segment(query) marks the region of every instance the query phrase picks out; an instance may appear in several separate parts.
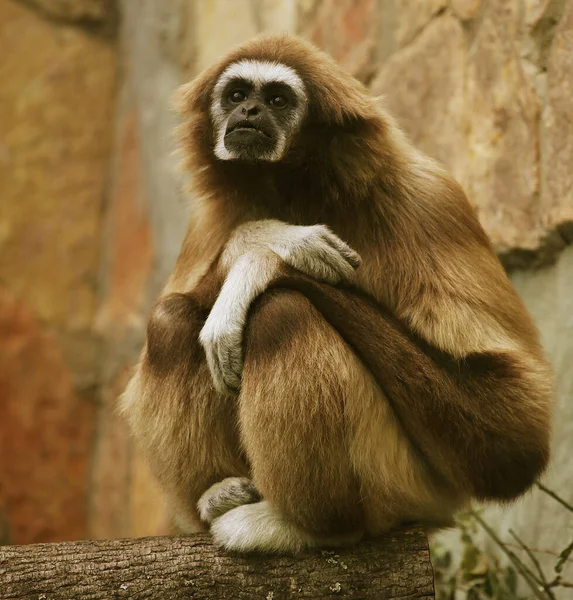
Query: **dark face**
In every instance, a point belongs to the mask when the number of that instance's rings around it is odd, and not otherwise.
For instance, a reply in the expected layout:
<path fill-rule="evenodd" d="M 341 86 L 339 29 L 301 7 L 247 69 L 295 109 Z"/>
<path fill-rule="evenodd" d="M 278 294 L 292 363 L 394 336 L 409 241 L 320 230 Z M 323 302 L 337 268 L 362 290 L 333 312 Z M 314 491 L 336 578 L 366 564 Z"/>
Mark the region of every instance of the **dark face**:
<path fill-rule="evenodd" d="M 268 161 L 274 162 L 280 160 L 297 130 L 304 114 L 304 96 L 284 81 L 262 80 L 258 78 L 251 81 L 245 77 L 233 77 L 223 81 L 217 92 L 212 109 L 212 113 L 216 129 L 216 156 L 222 160 Z"/>
<path fill-rule="evenodd" d="M 296 98 L 290 88 L 286 84 L 274 83 L 267 84 L 257 89 L 254 85 L 242 80 L 229 82 L 224 91 L 221 101 L 221 106 L 228 116 L 224 138 L 224 145 L 230 153 L 246 160 L 256 160 L 263 156 L 271 155 L 276 148 L 284 132 L 288 131 L 289 119 L 292 120 L 292 113 L 296 106 Z"/>

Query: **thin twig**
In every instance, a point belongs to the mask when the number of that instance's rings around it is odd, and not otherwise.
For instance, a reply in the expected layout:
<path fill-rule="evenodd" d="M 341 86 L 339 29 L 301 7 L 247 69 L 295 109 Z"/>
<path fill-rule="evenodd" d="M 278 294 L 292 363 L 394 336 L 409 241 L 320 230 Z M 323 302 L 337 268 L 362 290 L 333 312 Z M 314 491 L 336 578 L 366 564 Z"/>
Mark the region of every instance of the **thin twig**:
<path fill-rule="evenodd" d="M 558 562 L 555 567 L 555 573 L 561 573 L 564 565 L 568 560 L 573 551 L 573 540 L 560 554 Z"/>
<path fill-rule="evenodd" d="M 554 595 L 551 589 L 550 584 L 547 580 L 539 562 L 531 550 L 517 535 L 512 529 L 509 529 L 509 532 L 519 545 L 527 554 L 537 570 L 539 577 L 541 585 L 548 595 L 552 600 L 556 600 Z"/>
<path fill-rule="evenodd" d="M 573 506 L 559 496 L 554 492 L 542 484 L 538 482 L 536 484 L 539 489 L 540 489 L 560 503 L 571 512 L 573 513 Z"/>
<path fill-rule="evenodd" d="M 473 516 L 493 540 L 508 557 L 527 582 L 535 596 L 539 600 L 548 600 L 549 597 L 543 587 L 543 582 L 538 580 L 537 576 L 510 550 L 505 545 L 493 530 L 481 517 L 477 512 L 472 511 Z"/>
<path fill-rule="evenodd" d="M 486 595 L 482 590 L 477 587 L 473 587 L 469 589 L 481 599 L 479 600 L 488 600 L 488 599 Z"/>
<path fill-rule="evenodd" d="M 561 552 L 554 551 L 549 549 L 539 548 L 535 546 L 529 546 L 529 549 L 533 552 L 539 554 L 546 554 L 553 557 L 558 558 L 561 556 Z M 522 548 L 519 544 L 511 542 L 504 542 L 508 547 L 513 548 Z M 568 562 L 573 562 L 573 558 L 569 557 Z"/>

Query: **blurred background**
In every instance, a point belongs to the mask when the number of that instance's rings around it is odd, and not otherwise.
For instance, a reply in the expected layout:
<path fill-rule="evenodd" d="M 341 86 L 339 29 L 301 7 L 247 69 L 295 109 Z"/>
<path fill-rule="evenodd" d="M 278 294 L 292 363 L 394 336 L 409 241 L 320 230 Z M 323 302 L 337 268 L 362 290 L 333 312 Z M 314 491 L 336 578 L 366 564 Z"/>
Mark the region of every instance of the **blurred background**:
<path fill-rule="evenodd" d="M 0 544 L 161 534 L 169 529 L 162 499 L 145 465 L 132 448 L 124 425 L 115 413 L 115 403 L 142 344 L 147 313 L 174 263 L 186 227 L 188 201 L 181 192 L 182 177 L 176 168 L 174 127 L 178 124 L 170 103 L 174 91 L 234 45 L 262 31 L 299 33 L 327 51 L 345 68 L 386 99 L 386 103 L 417 146 L 444 163 L 465 188 L 514 283 L 537 322 L 557 378 L 553 464 L 545 483 L 573 504 L 573 246 L 573 93 L 573 0 L 123 0 L 0 0 Z M 537 489 L 512 508 L 486 512 L 487 520 L 504 540 L 512 527 L 548 563 L 573 534 L 572 514 Z M 459 548 L 459 531 L 442 537 L 445 548 Z"/>

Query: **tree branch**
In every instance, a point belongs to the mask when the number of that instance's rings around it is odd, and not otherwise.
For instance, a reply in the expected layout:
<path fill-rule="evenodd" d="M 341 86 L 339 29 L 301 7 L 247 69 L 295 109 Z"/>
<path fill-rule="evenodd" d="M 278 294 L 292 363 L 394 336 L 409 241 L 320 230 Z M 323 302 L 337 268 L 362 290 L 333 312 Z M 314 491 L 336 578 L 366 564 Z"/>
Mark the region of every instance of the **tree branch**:
<path fill-rule="evenodd" d="M 567 502 L 557 494 L 553 491 L 537 481 L 536 485 L 538 488 L 554 499 L 558 502 L 568 510 L 573 513 L 573 506 Z"/>
<path fill-rule="evenodd" d="M 475 510 L 471 512 L 474 517 L 491 538 L 506 555 L 528 584 L 537 599 L 538 600 L 547 600 L 547 596 L 542 587 L 542 582 L 538 581 L 537 577 L 519 558 L 519 557 L 508 548 L 506 546 L 493 530 Z"/>
<path fill-rule="evenodd" d="M 434 599 L 433 576 L 427 541 L 422 529 L 400 530 L 379 539 L 362 543 L 352 548 L 310 552 L 295 557 L 235 556 L 220 551 L 212 546 L 208 535 L 58 543 L 0 547 L 0 599 L 37 600 L 95 600 L 121 598 L 136 600 L 160 598 L 164 600 L 187 598 L 210 600 L 280 600 L 288 598 L 315 599 L 321 598 L 402 599 Z"/>

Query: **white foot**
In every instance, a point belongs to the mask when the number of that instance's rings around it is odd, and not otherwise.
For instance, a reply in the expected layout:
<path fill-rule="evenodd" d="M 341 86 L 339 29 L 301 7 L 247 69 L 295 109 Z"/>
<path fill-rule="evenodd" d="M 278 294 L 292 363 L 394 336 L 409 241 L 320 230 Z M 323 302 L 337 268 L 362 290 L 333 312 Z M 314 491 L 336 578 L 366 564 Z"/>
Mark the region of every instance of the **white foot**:
<path fill-rule="evenodd" d="M 211 531 L 215 544 L 230 551 L 247 552 L 257 551 L 269 553 L 278 552 L 297 552 L 312 545 L 312 538 L 299 530 L 285 519 L 265 501 L 252 504 L 246 504 L 233 509 L 214 520 L 211 525 Z"/>
<path fill-rule="evenodd" d="M 252 481 L 245 477 L 229 477 L 213 485 L 202 495 L 197 504 L 198 509 L 201 520 L 209 524 L 216 518 L 224 514 L 230 510 L 245 504 L 249 504 L 261 500 L 261 496 Z"/>
<path fill-rule="evenodd" d="M 269 505 L 266 500 L 252 504 L 246 504 L 230 510 L 211 522 L 211 531 L 215 544 L 231 551 L 241 552 L 286 553 L 290 554 L 299 552 L 304 549 L 314 547 L 347 545 L 358 542 L 362 536 L 362 532 L 356 532 L 342 536 L 322 537 L 315 537 L 303 531 L 286 519 L 274 508 Z"/>

